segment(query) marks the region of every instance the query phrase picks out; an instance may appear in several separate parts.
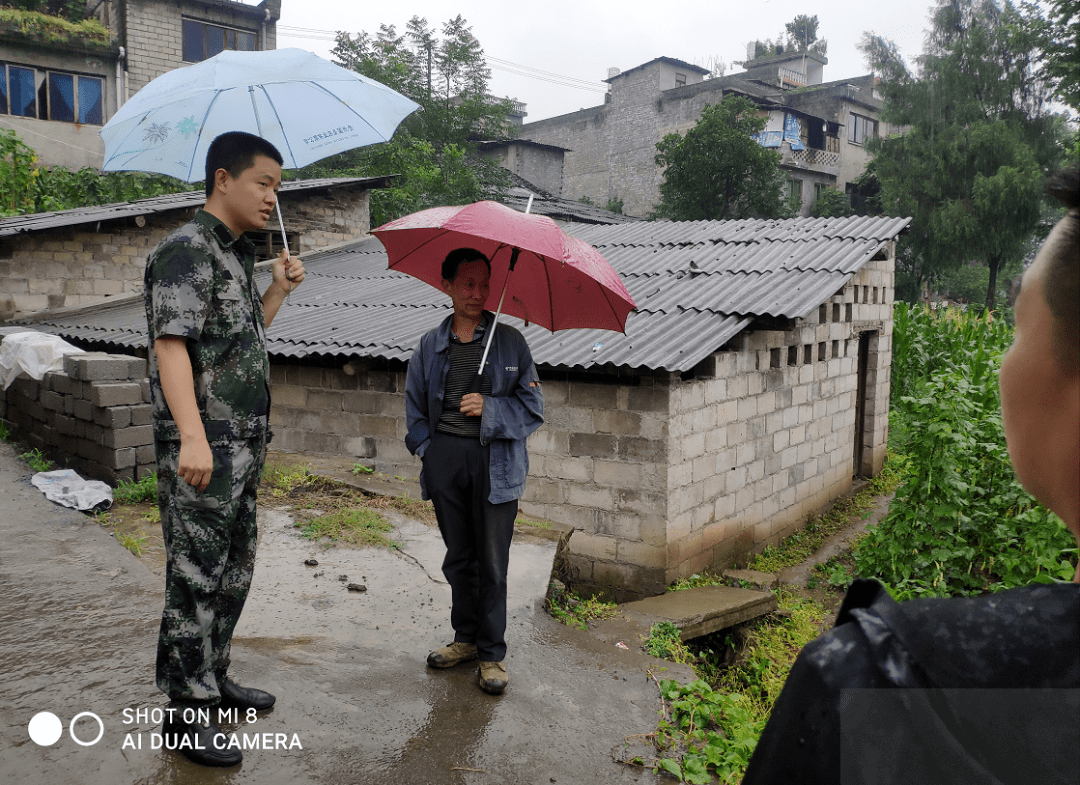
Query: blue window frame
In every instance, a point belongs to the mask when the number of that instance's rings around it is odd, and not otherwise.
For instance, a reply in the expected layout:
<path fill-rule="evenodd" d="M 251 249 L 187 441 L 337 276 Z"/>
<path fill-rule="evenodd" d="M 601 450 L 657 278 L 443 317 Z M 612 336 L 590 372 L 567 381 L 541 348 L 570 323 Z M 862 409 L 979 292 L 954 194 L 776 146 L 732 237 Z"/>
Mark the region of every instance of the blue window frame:
<path fill-rule="evenodd" d="M 102 77 L 86 76 L 59 71 L 47 71 L 11 64 L 0 63 L 0 114 L 92 125 L 102 125 L 104 121 L 104 81 Z"/>
<path fill-rule="evenodd" d="M 9 111 L 11 115 L 38 118 L 37 101 L 37 95 L 35 87 L 35 73 L 33 69 L 10 65 L 7 67 L 9 90 Z"/>

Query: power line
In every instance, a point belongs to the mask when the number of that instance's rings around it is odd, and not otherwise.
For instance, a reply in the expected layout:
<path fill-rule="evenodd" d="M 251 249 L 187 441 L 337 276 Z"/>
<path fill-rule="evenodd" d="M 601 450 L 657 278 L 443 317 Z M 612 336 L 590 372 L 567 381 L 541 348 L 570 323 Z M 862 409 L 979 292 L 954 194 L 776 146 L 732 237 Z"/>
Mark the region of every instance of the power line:
<path fill-rule="evenodd" d="M 485 56 L 490 68 L 512 74 L 542 81 L 561 86 L 603 93 L 608 90 L 602 83 L 564 75 L 492 57 Z M 285 37 L 323 41 L 337 41 L 337 32 L 328 30 L 281 25 L 277 25 L 278 32 Z"/>

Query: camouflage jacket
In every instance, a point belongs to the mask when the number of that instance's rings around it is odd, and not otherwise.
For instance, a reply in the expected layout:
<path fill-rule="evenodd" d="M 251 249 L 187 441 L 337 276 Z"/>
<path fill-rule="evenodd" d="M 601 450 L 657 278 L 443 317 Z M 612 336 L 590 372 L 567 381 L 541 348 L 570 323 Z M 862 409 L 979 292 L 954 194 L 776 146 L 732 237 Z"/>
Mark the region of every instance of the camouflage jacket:
<path fill-rule="evenodd" d="M 145 275 L 144 298 L 148 325 L 149 365 L 156 438 L 169 440 L 180 438 L 163 395 L 154 346 L 157 337 L 178 337 L 185 338 L 193 372 L 196 398 L 208 439 L 239 439 L 262 435 L 266 431 L 270 404 L 264 313 L 260 296 L 252 283 L 256 249 L 246 237 L 235 238 L 221 220 L 200 209 L 193 220 L 165 238 L 148 258 Z"/>

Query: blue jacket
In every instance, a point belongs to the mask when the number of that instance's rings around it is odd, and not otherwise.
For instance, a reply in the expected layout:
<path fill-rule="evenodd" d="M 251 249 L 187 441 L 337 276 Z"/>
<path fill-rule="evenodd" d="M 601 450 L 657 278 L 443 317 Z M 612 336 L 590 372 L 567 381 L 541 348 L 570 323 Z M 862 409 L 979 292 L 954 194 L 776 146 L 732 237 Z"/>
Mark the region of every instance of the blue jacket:
<path fill-rule="evenodd" d="M 497 504 L 521 498 L 529 465 L 525 439 L 543 423 L 543 397 L 536 369 L 526 342 L 518 330 L 503 323 L 496 327 L 494 336 L 490 336 L 493 314 L 484 311 L 485 341 L 492 340 L 485 369 L 492 379 L 492 394 L 485 397 L 481 422 L 481 443 L 490 445 L 490 503 Z M 445 382 L 448 366 L 448 353 L 453 317 L 452 313 L 440 325 L 423 336 L 408 365 L 406 388 L 407 446 L 411 453 L 422 458 L 442 413 Z M 422 497 L 428 499 L 423 470 L 420 477 Z"/>

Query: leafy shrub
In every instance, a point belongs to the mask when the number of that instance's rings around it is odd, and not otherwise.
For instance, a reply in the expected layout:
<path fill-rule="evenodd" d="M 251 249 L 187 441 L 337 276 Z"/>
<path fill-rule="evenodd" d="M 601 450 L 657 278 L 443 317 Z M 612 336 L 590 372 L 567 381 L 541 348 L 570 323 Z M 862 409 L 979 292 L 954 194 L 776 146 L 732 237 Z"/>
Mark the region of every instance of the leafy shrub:
<path fill-rule="evenodd" d="M 908 462 L 906 483 L 898 490 L 887 517 L 859 543 L 855 562 L 859 575 L 879 577 L 898 597 L 975 594 L 1039 581 L 1070 578 L 1075 569 L 1068 556 L 1076 552 L 1075 543 L 1057 516 L 1036 502 L 1019 483 L 1009 461 L 1000 412 L 996 372 L 1013 333 L 1007 324 L 989 314 L 935 313 L 897 303 L 894 325 L 893 395 L 890 425 Z"/>

